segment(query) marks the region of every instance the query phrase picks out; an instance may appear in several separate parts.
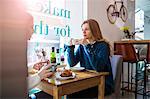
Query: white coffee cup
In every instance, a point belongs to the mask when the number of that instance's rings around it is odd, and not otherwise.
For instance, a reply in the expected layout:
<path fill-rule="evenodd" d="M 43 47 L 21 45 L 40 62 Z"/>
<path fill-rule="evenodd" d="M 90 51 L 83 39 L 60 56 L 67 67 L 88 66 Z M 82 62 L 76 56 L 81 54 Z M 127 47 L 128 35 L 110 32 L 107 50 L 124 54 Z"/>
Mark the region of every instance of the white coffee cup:
<path fill-rule="evenodd" d="M 72 39 L 72 45 L 77 45 L 82 44 L 82 39 Z"/>

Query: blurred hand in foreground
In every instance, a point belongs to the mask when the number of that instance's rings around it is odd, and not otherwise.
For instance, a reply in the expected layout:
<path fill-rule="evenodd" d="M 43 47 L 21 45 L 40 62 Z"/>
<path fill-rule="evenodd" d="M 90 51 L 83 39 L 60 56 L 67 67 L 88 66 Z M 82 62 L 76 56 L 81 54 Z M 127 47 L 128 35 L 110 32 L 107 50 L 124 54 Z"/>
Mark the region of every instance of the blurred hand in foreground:
<path fill-rule="evenodd" d="M 50 77 L 54 74 L 51 72 L 50 73 L 50 69 L 52 65 L 48 64 L 50 65 L 44 66 L 42 67 L 38 73 L 38 74 L 40 77 L 42 81 L 44 79 Z"/>
<path fill-rule="evenodd" d="M 33 68 L 37 70 L 40 70 L 44 65 L 45 64 L 49 64 L 49 60 L 43 62 L 39 62 L 35 64 L 34 64 Z"/>

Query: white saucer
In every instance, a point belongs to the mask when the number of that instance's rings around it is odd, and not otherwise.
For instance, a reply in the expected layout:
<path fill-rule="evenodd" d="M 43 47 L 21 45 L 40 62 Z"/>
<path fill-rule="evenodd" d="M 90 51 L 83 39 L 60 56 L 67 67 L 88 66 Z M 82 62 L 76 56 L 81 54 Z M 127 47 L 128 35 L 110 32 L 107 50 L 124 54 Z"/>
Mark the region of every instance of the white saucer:
<path fill-rule="evenodd" d="M 81 71 L 86 69 L 83 67 L 71 67 L 71 70 L 74 71 Z"/>

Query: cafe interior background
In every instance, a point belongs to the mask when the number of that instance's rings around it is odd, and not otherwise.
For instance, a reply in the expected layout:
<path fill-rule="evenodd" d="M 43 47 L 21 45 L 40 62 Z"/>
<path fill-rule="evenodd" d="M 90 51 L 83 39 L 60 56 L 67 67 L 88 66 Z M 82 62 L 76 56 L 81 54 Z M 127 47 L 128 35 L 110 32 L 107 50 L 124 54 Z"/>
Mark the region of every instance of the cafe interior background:
<path fill-rule="evenodd" d="M 150 17 L 149 13 L 144 11 L 150 11 L 143 5 L 141 6 L 140 4 L 149 4 L 149 2 L 146 3 L 146 0 L 123 0 L 128 12 L 128 17 L 126 22 L 122 22 L 121 18 L 117 18 L 116 23 L 112 24 L 108 21 L 106 8 L 107 10 L 108 6 L 114 2 L 114 0 L 26 0 L 26 4 L 27 10 L 34 18 L 34 32 L 30 41 L 28 41 L 28 51 L 27 55 L 28 63 L 29 64 L 33 62 L 37 59 L 37 55 L 36 51 L 39 50 L 43 49 L 47 52 L 46 57 L 49 58 L 52 45 L 53 46 L 63 50 L 63 45 L 66 39 L 73 38 L 82 38 L 81 25 L 82 22 L 87 19 L 92 18 L 98 21 L 100 25 L 101 30 L 104 37 L 105 38 L 109 41 L 113 49 L 113 42 L 122 40 L 124 36 L 124 32 L 120 29 L 121 27 L 128 26 L 131 33 L 132 32 L 136 31 L 137 32 L 135 38 L 136 39 L 150 39 L 149 30 L 148 32 L 150 21 Z"/>
<path fill-rule="evenodd" d="M 123 1 L 125 6 L 126 6 L 128 13 L 128 17 L 126 22 L 122 22 L 121 18 L 117 18 L 116 22 L 112 25 L 108 20 L 107 13 L 107 9 L 109 5 L 114 3 L 114 1 L 112 0 L 78 0 L 74 1 L 70 0 L 27 0 L 26 5 L 27 3 L 27 10 L 34 18 L 34 32 L 28 44 L 28 52 L 27 54 L 28 64 L 32 63 L 38 60 L 37 57 L 42 50 L 43 49 L 46 53 L 46 54 L 45 58 L 50 59 L 50 54 L 52 47 L 55 47 L 55 50 L 60 48 L 60 53 L 65 55 L 65 53 L 63 53 L 63 46 L 66 41 L 70 38 L 80 39 L 82 36 L 81 25 L 84 20 L 91 18 L 95 19 L 99 22 L 102 33 L 104 37 L 105 38 L 109 41 L 112 46 L 112 52 L 113 50 L 113 43 L 114 41 L 118 41 L 124 38 L 124 33 L 121 29 L 122 27 L 127 26 L 129 27 L 130 31 L 131 32 L 135 31 L 136 26 L 134 18 L 134 16 L 137 16 L 136 20 L 140 23 L 140 25 L 136 27 L 143 30 L 144 23 L 142 19 L 143 17 L 141 14 L 141 12 L 135 15 L 135 1 L 131 0 L 125 0 Z M 136 33 L 137 37 L 139 37 L 143 39 L 144 36 L 140 34 Z M 120 3 L 118 3 L 117 7 L 121 7 Z M 67 62 L 65 59 L 65 63 L 67 64 Z"/>
<path fill-rule="evenodd" d="M 91 18 L 95 19 L 99 22 L 101 29 L 102 32 L 104 36 L 111 44 L 113 47 L 113 42 L 122 39 L 124 35 L 123 31 L 119 29 L 124 26 L 129 26 L 131 31 L 134 31 L 134 18 L 130 16 L 135 16 L 134 9 L 134 1 L 130 0 L 124 0 L 124 2 L 127 7 L 129 16 L 126 22 L 122 22 L 121 18 L 117 18 L 115 24 L 113 24 L 109 23 L 106 10 L 110 4 L 111 4 L 115 1 L 111 0 L 78 0 L 74 1 L 70 0 L 27 0 L 27 10 L 34 18 L 34 34 L 33 34 L 28 46 L 29 51 L 28 52 L 28 63 L 36 62 L 34 61 L 37 60 L 36 56 L 43 48 L 45 52 L 46 50 L 46 57 L 47 59 L 50 55 L 52 45 L 56 49 L 61 49 L 62 52 L 63 50 L 63 46 L 67 39 L 72 38 L 78 39 L 82 38 L 81 25 L 84 20 Z"/>
<path fill-rule="evenodd" d="M 148 35 L 149 18 L 144 12 L 144 10 L 142 10 L 142 6 L 138 4 L 142 4 L 140 0 L 136 0 L 136 2 L 133 0 L 123 0 L 125 7 L 126 5 L 128 17 L 126 21 L 127 22 L 123 22 L 121 18 L 117 18 L 116 22 L 112 25 L 108 20 L 107 13 L 107 9 L 109 5 L 114 3 L 114 0 L 61 0 L 27 0 L 27 10 L 34 18 L 34 32 L 32 36 L 30 41 L 28 41 L 28 52 L 27 54 L 28 64 L 32 63 L 36 61 L 37 61 L 37 57 L 41 52 L 42 54 L 42 48 L 46 53 L 46 59 L 50 59 L 50 53 L 52 49 L 52 47 L 55 47 L 55 50 L 60 48 L 60 53 L 64 55 L 65 58 L 66 58 L 66 57 L 64 52 L 63 51 L 64 43 L 71 38 L 79 39 L 83 37 L 82 36 L 81 25 L 84 20 L 91 18 L 95 19 L 99 22 L 102 33 L 104 37 L 105 38 L 109 41 L 112 47 L 112 52 L 113 50 L 113 45 L 114 41 L 117 41 L 124 40 L 124 31 L 121 30 L 122 27 L 128 27 L 130 33 L 135 33 L 135 39 L 149 39 L 150 35 Z M 121 6 L 120 3 L 117 3 L 118 8 Z M 67 63 L 66 59 L 65 60 L 66 65 Z M 117 0 L 115 1 L 119 1 L 121 0 Z"/>

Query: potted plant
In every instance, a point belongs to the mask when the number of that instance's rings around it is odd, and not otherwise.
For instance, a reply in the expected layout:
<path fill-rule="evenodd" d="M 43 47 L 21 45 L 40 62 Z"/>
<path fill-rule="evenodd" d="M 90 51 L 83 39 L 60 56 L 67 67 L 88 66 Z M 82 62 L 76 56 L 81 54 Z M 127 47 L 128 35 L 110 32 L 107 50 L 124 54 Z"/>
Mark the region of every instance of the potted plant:
<path fill-rule="evenodd" d="M 129 30 L 129 26 L 124 26 L 119 29 L 122 30 L 124 33 L 124 39 L 134 39 L 135 37 L 135 33 L 131 33 Z"/>

